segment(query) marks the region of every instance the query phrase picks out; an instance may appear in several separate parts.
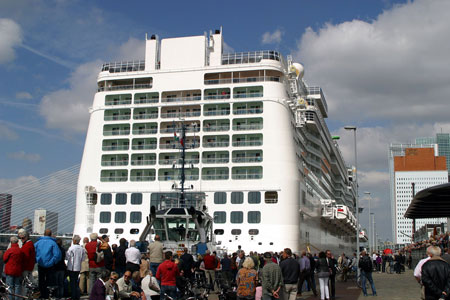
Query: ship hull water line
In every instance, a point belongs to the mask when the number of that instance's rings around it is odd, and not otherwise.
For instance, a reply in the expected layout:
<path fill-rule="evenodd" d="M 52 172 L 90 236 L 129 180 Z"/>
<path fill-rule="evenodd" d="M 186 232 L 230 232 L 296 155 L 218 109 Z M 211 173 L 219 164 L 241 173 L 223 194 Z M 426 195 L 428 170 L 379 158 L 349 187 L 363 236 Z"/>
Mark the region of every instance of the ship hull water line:
<path fill-rule="evenodd" d="M 97 78 L 98 89 L 90 109 L 90 118 L 78 183 L 74 233 L 83 237 L 92 232 L 109 235 L 111 243 L 117 243 L 120 238 L 139 240 L 146 226 L 152 205 L 158 210 L 167 208 L 168 199 L 179 199 L 180 128 L 185 126 L 185 185 L 190 188 L 185 194 L 186 199 L 203 199 L 208 213 L 214 220 L 207 237 L 209 244 L 222 251 L 236 251 L 239 247 L 248 251 L 279 251 L 287 247 L 297 251 L 308 250 L 314 253 L 328 249 L 336 254 L 353 252 L 356 248 L 355 188 L 353 168 L 346 165 L 337 144 L 332 138 L 325 122 L 328 115 L 326 100 L 320 87 L 309 87 L 303 79 L 303 66 L 275 51 L 264 51 L 224 54 L 222 30 L 203 35 L 159 40 L 157 36 L 146 37 L 145 60 L 104 64 Z M 198 241 L 195 224 L 188 219 L 180 218 L 157 224 L 144 239 L 149 240 L 158 231 L 168 243 L 181 223 L 187 231 L 179 241 L 190 241 L 189 246 Z"/>

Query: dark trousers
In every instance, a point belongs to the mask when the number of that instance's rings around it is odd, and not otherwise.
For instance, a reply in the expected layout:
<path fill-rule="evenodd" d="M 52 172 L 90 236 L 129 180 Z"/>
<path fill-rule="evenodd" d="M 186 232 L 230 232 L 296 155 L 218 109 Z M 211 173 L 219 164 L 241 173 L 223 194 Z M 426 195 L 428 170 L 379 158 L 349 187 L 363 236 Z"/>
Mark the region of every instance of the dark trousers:
<path fill-rule="evenodd" d="M 38 285 L 40 293 L 40 297 L 45 299 L 49 298 L 49 291 L 47 287 L 52 285 L 55 283 L 54 276 L 55 272 L 53 267 L 47 268 L 39 266 L 38 267 Z"/>
<path fill-rule="evenodd" d="M 177 294 L 176 287 L 174 286 L 169 286 L 161 285 L 160 294 L 160 298 L 161 300 L 165 300 L 166 298 L 166 294 L 172 298 L 173 299 L 177 299 Z"/>
<path fill-rule="evenodd" d="M 333 300 L 335 297 L 335 279 L 336 275 L 335 274 L 331 274 L 333 275 L 330 275 L 329 281 L 330 287 L 330 296 Z"/>
<path fill-rule="evenodd" d="M 314 295 L 317 295 L 317 292 L 315 288 L 315 285 L 312 284 L 310 271 L 301 271 L 300 274 L 298 285 L 298 293 L 300 293 L 302 292 L 302 288 L 305 280 L 307 281 L 308 288 L 312 288 Z"/>
<path fill-rule="evenodd" d="M 78 283 L 78 279 L 80 272 L 78 271 L 68 271 L 69 278 L 70 282 L 71 298 L 73 300 L 79 300 L 80 298 L 80 292 Z"/>
<path fill-rule="evenodd" d="M 132 262 L 127 262 L 126 265 L 126 270 L 131 272 L 132 273 L 136 271 L 140 271 L 140 266 L 138 264 L 130 263 Z M 152 275 L 154 276 L 157 274 Z"/>

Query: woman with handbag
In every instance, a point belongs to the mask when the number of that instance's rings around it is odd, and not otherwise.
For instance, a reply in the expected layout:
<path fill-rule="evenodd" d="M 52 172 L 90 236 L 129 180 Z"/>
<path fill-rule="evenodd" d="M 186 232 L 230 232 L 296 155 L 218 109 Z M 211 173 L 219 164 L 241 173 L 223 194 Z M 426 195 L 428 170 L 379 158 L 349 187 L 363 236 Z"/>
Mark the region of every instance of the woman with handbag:
<path fill-rule="evenodd" d="M 329 299 L 329 294 L 328 283 L 331 272 L 328 265 L 325 252 L 323 252 L 323 251 L 319 253 L 319 258 L 316 265 L 316 268 L 318 272 L 319 283 L 320 285 L 320 290 L 321 300 Z"/>

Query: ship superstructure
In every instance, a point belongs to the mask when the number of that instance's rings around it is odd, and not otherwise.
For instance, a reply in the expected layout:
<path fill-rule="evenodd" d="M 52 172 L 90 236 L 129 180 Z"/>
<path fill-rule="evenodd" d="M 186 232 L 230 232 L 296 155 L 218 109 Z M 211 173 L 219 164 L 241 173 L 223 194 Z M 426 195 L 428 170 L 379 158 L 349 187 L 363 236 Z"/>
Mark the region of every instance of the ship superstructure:
<path fill-rule="evenodd" d="M 90 113 L 90 120 L 77 189 L 77 207 L 74 232 L 85 237 L 92 231 L 110 235 L 112 242 L 122 237 L 137 240 L 144 229 L 152 206 L 159 209 L 166 205 L 168 199 L 179 199 L 180 167 L 180 142 L 185 144 L 185 159 L 189 167 L 184 170 L 185 184 L 191 189 L 183 195 L 187 202 L 205 198 L 207 210 L 214 218 L 214 235 L 209 236 L 218 246 L 229 250 L 244 249 L 262 251 L 278 251 L 286 247 L 296 250 L 308 248 L 314 251 L 328 247 L 337 251 L 354 249 L 356 231 L 354 212 L 355 187 L 353 181 L 353 170 L 346 166 L 336 142 L 332 139 L 324 119 L 328 116 L 326 100 L 320 87 L 308 87 L 303 80 L 303 66 L 275 51 L 264 51 L 224 54 L 221 29 L 201 36 L 161 39 L 154 35 L 146 39 L 145 60 L 104 64 L 98 77 L 98 87 Z M 179 224 L 164 224 L 158 230 L 166 240 Z M 184 224 L 187 231 L 195 229 L 195 224 Z M 180 141 L 180 133 L 183 126 L 186 133 L 185 138 Z"/>

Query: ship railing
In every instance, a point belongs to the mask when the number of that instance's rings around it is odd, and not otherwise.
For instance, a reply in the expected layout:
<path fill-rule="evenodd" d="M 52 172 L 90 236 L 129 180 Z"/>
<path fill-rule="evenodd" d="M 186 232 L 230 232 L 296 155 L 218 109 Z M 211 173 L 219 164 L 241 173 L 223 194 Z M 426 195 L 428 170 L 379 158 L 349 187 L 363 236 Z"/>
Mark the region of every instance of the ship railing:
<path fill-rule="evenodd" d="M 162 98 L 162 102 L 177 102 L 194 101 L 199 101 L 201 100 L 201 96 L 189 96 L 187 97 L 166 97 Z"/>
<path fill-rule="evenodd" d="M 212 175 L 203 174 L 202 176 L 202 180 L 228 180 L 229 178 L 229 174 L 210 174 Z"/>
<path fill-rule="evenodd" d="M 105 151 L 112 151 L 123 150 L 127 150 L 129 149 L 129 145 L 122 145 L 124 146 L 118 145 L 112 145 L 108 146 L 102 146 L 102 150 Z"/>
<path fill-rule="evenodd" d="M 97 91 L 99 92 L 108 91 L 130 90 L 131 89 L 148 89 L 152 88 L 152 84 L 150 83 L 146 84 L 140 84 L 122 85 L 104 86 L 98 87 Z"/>
<path fill-rule="evenodd" d="M 181 158 L 177 158 L 175 157 L 171 159 L 159 160 L 159 164 L 164 165 L 176 164 L 180 164 L 181 162 Z M 186 159 L 185 162 L 186 165 L 193 164 L 197 164 L 199 163 L 199 159 Z"/>
<path fill-rule="evenodd" d="M 198 199 L 185 199 L 183 202 L 179 199 L 163 199 L 160 204 L 159 207 L 160 209 L 179 208 L 188 208 L 193 207 L 197 210 L 201 210 L 204 203 L 204 200 Z"/>
<path fill-rule="evenodd" d="M 152 134 L 156 134 L 157 132 L 157 128 L 151 128 L 147 129 L 136 129 L 131 132 L 135 135 Z"/>
<path fill-rule="evenodd" d="M 122 115 L 117 115 L 105 116 L 104 119 L 105 121 L 118 120 L 129 120 L 131 118 L 131 114 L 120 114 Z"/>
<path fill-rule="evenodd" d="M 181 178 L 181 176 L 179 175 L 160 175 L 159 177 L 158 175 L 158 180 L 161 181 L 165 181 L 180 180 Z M 199 174 L 191 175 L 186 174 L 185 177 L 186 180 L 198 180 L 199 178 Z"/>
<path fill-rule="evenodd" d="M 229 146 L 229 142 L 228 141 L 226 142 L 209 142 L 203 143 L 203 147 L 207 148 L 222 147 L 227 147 Z"/>
<path fill-rule="evenodd" d="M 204 80 L 204 84 L 207 85 L 223 84 L 238 83 L 260 82 L 269 81 L 282 83 L 283 81 L 281 77 L 277 76 L 257 76 L 253 77 L 248 77 L 234 78 L 214 79 Z"/>
<path fill-rule="evenodd" d="M 283 62 L 283 58 L 280 52 L 271 50 L 263 50 L 261 51 L 244 52 L 236 53 L 230 53 L 222 54 L 222 65 L 237 64 L 259 63 L 262 59 L 274 60 L 278 61 Z"/>
<path fill-rule="evenodd" d="M 152 175 L 154 176 L 131 176 L 130 179 L 132 181 L 155 181 L 156 177 L 156 176 Z"/>
<path fill-rule="evenodd" d="M 127 176 L 103 176 L 105 177 L 101 177 L 101 181 L 104 182 L 122 182 L 127 181 Z"/>
<path fill-rule="evenodd" d="M 263 175 L 261 174 L 232 174 L 232 179 L 238 179 L 236 180 L 243 179 L 261 179 Z"/>
<path fill-rule="evenodd" d="M 230 125 L 228 124 L 226 125 L 220 125 L 204 126 L 203 131 L 207 132 L 224 131 L 228 131 L 230 129 Z"/>
<path fill-rule="evenodd" d="M 161 113 L 161 118 L 177 118 L 192 117 L 196 117 L 201 115 L 200 111 L 196 111 L 192 112 L 183 112 L 165 113 Z"/>
<path fill-rule="evenodd" d="M 105 100 L 105 104 L 106 106 L 121 105 L 127 105 L 131 104 L 131 99 L 118 100 L 118 99 L 109 99 Z"/>
<path fill-rule="evenodd" d="M 259 93 L 237 93 L 233 95 L 233 98 L 237 98 L 235 99 L 242 98 L 254 98 L 263 97 L 263 93 L 257 92 Z"/>
<path fill-rule="evenodd" d="M 204 100 L 213 100 L 226 99 L 230 99 L 230 94 L 226 94 L 222 95 L 206 95 L 204 96 Z"/>
<path fill-rule="evenodd" d="M 230 110 L 229 109 L 227 110 L 212 110 L 204 111 L 204 116 L 209 116 L 224 115 L 228 115 L 230 114 Z"/>
<path fill-rule="evenodd" d="M 156 159 L 152 159 L 154 160 L 131 160 L 131 165 L 155 165 L 156 163 Z"/>
<path fill-rule="evenodd" d="M 139 60 L 137 61 L 113 62 L 103 64 L 102 67 L 101 71 L 108 71 L 111 73 L 131 72 L 140 71 L 144 71 L 145 69 L 145 60 Z"/>
<path fill-rule="evenodd" d="M 102 166 L 124 166 L 128 165 L 128 160 L 122 161 L 118 160 L 120 161 L 102 161 Z"/>
<path fill-rule="evenodd" d="M 160 144 L 160 149 L 176 149 L 181 150 L 182 148 L 183 147 L 179 144 L 169 143 L 171 144 Z M 197 142 L 190 142 L 185 144 L 185 148 L 188 149 L 193 149 L 198 148 L 200 147 L 200 143 L 199 141 Z"/>
<path fill-rule="evenodd" d="M 162 128 L 160 129 L 160 133 L 168 133 L 181 132 L 181 128 L 177 127 L 178 128 L 169 127 L 165 127 L 167 128 Z M 185 131 L 186 132 L 199 132 L 200 130 L 200 126 L 186 126 Z"/>
<path fill-rule="evenodd" d="M 158 118 L 158 113 L 150 113 L 148 114 L 135 114 L 133 117 L 133 119 L 139 120 L 140 119 L 153 119 Z"/>
<path fill-rule="evenodd" d="M 156 149 L 157 145 L 156 143 L 150 143 L 152 144 L 136 145 L 132 145 L 132 150 L 149 150 Z M 129 148 L 125 149 L 125 150 L 129 150 L 127 149 Z"/>
<path fill-rule="evenodd" d="M 233 130 L 239 131 L 244 130 L 258 130 L 263 128 L 263 124 L 262 123 L 260 124 L 245 124 L 235 125 L 233 126 Z"/>
<path fill-rule="evenodd" d="M 134 102 L 136 104 L 144 104 L 157 103 L 159 102 L 159 98 L 157 97 L 158 98 L 142 99 L 135 99 Z"/>
<path fill-rule="evenodd" d="M 229 158 L 204 158 L 203 160 L 202 158 L 202 163 L 227 163 L 229 162 Z"/>
<path fill-rule="evenodd" d="M 107 136 L 122 135 L 128 135 L 130 132 L 129 128 L 127 131 L 127 129 L 123 129 L 121 130 L 105 130 L 103 131 L 103 135 Z"/>
<path fill-rule="evenodd" d="M 244 114 L 259 114 L 263 112 L 263 109 L 261 108 L 255 108 L 251 109 L 239 109 L 233 110 L 233 114 L 239 115 Z"/>
<path fill-rule="evenodd" d="M 262 162 L 262 157 L 258 156 L 248 156 L 244 157 L 233 157 L 232 161 L 235 163 L 252 162 Z"/>
<path fill-rule="evenodd" d="M 237 147 L 248 146 L 261 146 L 263 144 L 262 140 L 258 141 L 235 141 L 233 142 L 233 146 Z"/>

